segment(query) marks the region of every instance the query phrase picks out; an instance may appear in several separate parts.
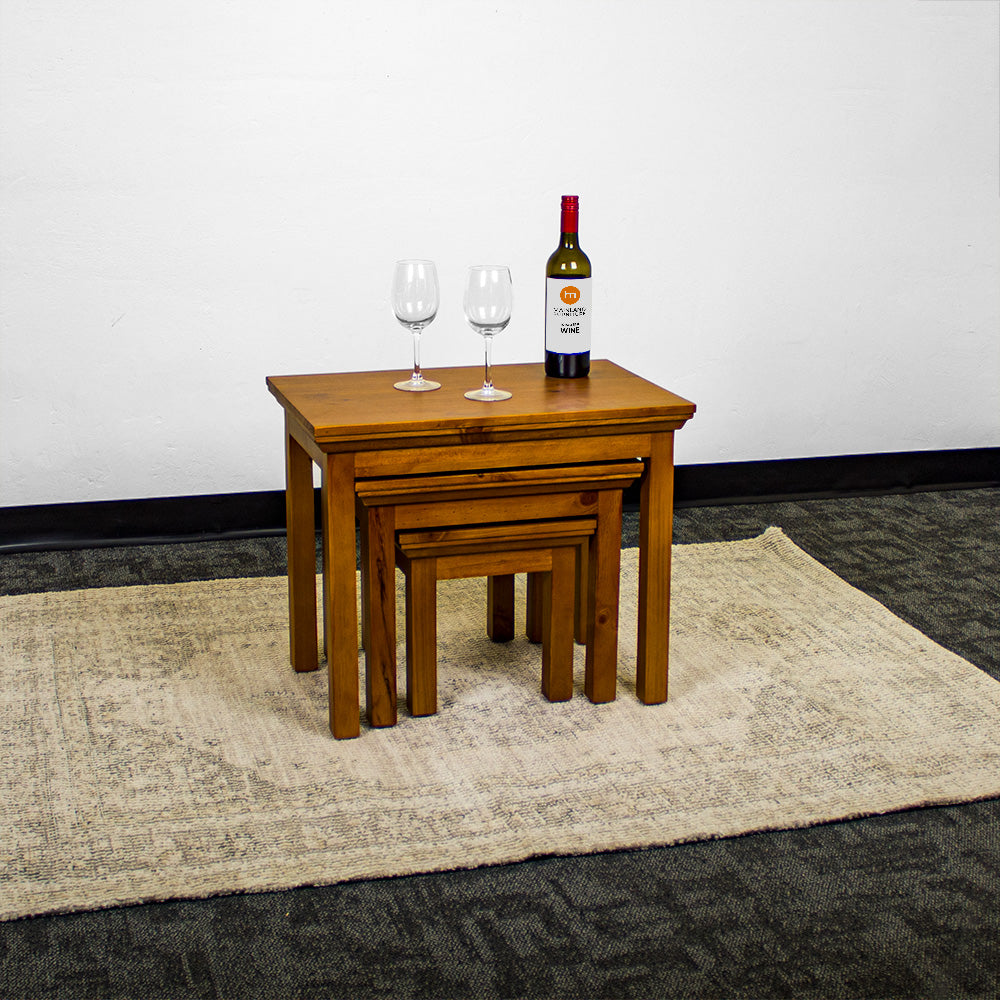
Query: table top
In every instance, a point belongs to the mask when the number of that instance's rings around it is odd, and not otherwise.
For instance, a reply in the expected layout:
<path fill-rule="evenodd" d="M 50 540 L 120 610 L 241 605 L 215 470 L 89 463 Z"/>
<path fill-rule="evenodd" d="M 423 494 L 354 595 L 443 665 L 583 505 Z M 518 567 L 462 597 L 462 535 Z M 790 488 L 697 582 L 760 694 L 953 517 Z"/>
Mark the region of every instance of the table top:
<path fill-rule="evenodd" d="M 680 426 L 694 415 L 695 404 L 605 359 L 592 362 L 590 377 L 575 379 L 548 378 L 541 363 L 498 365 L 493 368 L 493 384 L 514 394 L 511 399 L 497 402 L 480 402 L 466 399 L 463 392 L 482 385 L 483 367 L 436 368 L 426 376 L 442 383 L 441 389 L 427 392 L 403 392 L 392 387 L 401 377 L 400 371 L 362 372 L 275 376 L 267 377 L 267 386 L 290 415 L 320 444 L 419 437 L 448 431 L 460 433 L 466 439 L 489 439 L 490 433 L 550 428 L 554 431 L 627 425 L 631 428 L 664 429 Z"/>

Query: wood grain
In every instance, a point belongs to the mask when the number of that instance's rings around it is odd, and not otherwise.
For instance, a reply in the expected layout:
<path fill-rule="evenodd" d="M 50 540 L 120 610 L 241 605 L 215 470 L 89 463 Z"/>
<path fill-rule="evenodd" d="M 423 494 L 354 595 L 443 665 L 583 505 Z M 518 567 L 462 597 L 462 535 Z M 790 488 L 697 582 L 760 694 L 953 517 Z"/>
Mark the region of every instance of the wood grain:
<path fill-rule="evenodd" d="M 437 603 L 436 594 L 437 566 L 435 558 L 423 558 L 406 564 L 407 579 L 406 598 L 406 637 L 407 707 L 412 716 L 423 716 L 435 714 L 437 710 L 437 662 L 436 643 Z"/>
<path fill-rule="evenodd" d="M 358 451 L 364 441 L 387 447 L 414 446 L 422 438 L 449 437 L 467 444 L 487 441 L 497 432 L 570 434 L 574 427 L 593 433 L 603 426 L 620 426 L 626 419 L 633 428 L 689 419 L 694 414 L 694 404 L 606 360 L 594 361 L 588 379 L 548 379 L 538 363 L 494 366 L 494 381 L 513 393 L 513 399 L 487 405 L 464 399 L 464 391 L 481 383 L 481 367 L 435 369 L 435 377 L 443 387 L 431 393 L 400 393 L 392 388 L 399 374 L 392 371 L 273 376 L 266 381 L 272 394 L 307 427 L 313 440 L 326 450 L 339 443 Z"/>
<path fill-rule="evenodd" d="M 657 704 L 667 701 L 670 584 L 673 508 L 673 433 L 656 436 L 641 490 L 640 515 L 640 546 L 638 616 L 637 695 L 644 704 Z"/>
<path fill-rule="evenodd" d="M 327 455 L 322 477 L 322 508 L 324 615 L 330 694 L 330 729 L 336 738 L 351 738 L 360 734 L 359 685 L 357 646 L 356 538 L 354 528 L 354 478 L 353 457 L 349 452 Z"/>
<path fill-rule="evenodd" d="M 355 576 L 353 570 L 355 488 L 362 492 L 362 506 L 380 506 L 370 494 L 369 478 L 395 479 L 381 499 L 395 501 L 394 531 L 438 528 L 444 515 L 452 526 L 504 521 L 509 506 L 500 489 L 495 495 L 480 490 L 483 480 L 521 482 L 525 489 L 517 501 L 519 518 L 549 519 L 597 515 L 599 486 L 583 479 L 572 489 L 527 484 L 540 466 L 645 461 L 640 520 L 642 560 L 639 602 L 639 699 L 653 703 L 666 699 L 673 485 L 672 433 L 694 415 L 695 404 L 606 360 L 597 360 L 588 379 L 547 379 L 540 364 L 496 366 L 495 381 L 515 394 L 512 399 L 493 405 L 466 400 L 463 391 L 480 383 L 480 367 L 435 369 L 443 388 L 433 393 L 402 394 L 392 388 L 400 373 L 392 371 L 268 377 L 268 389 L 285 409 L 291 658 L 297 669 L 312 669 L 319 659 L 309 632 L 315 632 L 315 602 L 307 593 L 307 518 L 313 496 L 306 458 L 323 469 L 323 627 L 330 678 L 330 721 L 335 737 L 353 736 L 359 733 Z M 369 628 L 363 638 L 369 662 L 368 710 L 374 725 L 394 717 L 378 705 L 395 700 L 389 677 L 388 623 Z M 363 561 L 362 605 L 369 609 L 385 584 L 386 551 L 393 532 L 381 526 L 370 530 Z M 598 530 L 586 561 L 587 602 L 606 590 L 610 544 Z M 600 614 L 588 616 L 589 649 L 606 646 L 605 625 L 616 619 L 617 602 L 597 597 Z M 422 494 L 403 478 L 447 474 L 458 476 Z M 588 693 L 597 700 L 614 695 L 605 677 L 588 669 Z M 576 584 L 577 636 L 582 630 L 584 558 L 579 558 Z M 435 575 L 468 570 L 472 555 L 445 558 Z M 500 551 L 487 575 L 512 573 L 514 563 Z M 545 618 L 536 599 L 531 620 Z M 446 509 L 442 490 L 452 491 Z M 552 572 L 549 566 L 528 572 Z"/>
<path fill-rule="evenodd" d="M 289 620 L 290 661 L 294 669 L 300 672 L 316 670 L 319 665 L 316 596 L 315 515 L 313 499 L 312 460 L 286 427 L 286 506 L 287 562 L 289 597 Z"/>
<path fill-rule="evenodd" d="M 620 556 L 622 519 L 622 495 L 620 491 L 602 491 L 598 494 L 599 508 L 596 533 L 591 537 L 587 564 L 588 572 L 587 592 L 588 596 L 585 691 L 589 699 L 595 703 L 607 703 L 616 698 Z"/>
<path fill-rule="evenodd" d="M 544 696 L 552 701 L 568 700 L 573 692 L 574 580 L 578 549 L 597 528 L 597 521 L 589 520 L 485 526 L 484 551 L 476 550 L 475 529 L 398 534 L 397 561 L 406 578 L 407 640 L 407 702 L 412 715 L 434 714 L 436 703 L 436 580 L 492 575 L 494 571 L 503 579 L 525 571 L 542 593 L 542 663 L 541 686 Z M 501 532 L 506 535 L 505 548 L 496 550 Z"/>
<path fill-rule="evenodd" d="M 544 696 L 551 702 L 568 701 L 573 695 L 573 649 L 575 548 L 563 546 L 552 550 L 552 571 L 544 577 L 542 596 L 543 610 L 543 632 L 541 689 Z"/>
<path fill-rule="evenodd" d="M 487 582 L 487 634 L 493 642 L 503 642 L 513 640 L 515 631 L 515 578 L 512 573 L 502 575 L 489 575 Z"/>
<path fill-rule="evenodd" d="M 370 724 L 375 727 L 396 725 L 397 717 L 395 586 L 394 507 L 371 507 L 365 511 L 368 521 L 367 530 L 360 533 L 365 541 L 362 554 L 362 620 L 365 626 L 364 645 L 366 656 L 366 710 Z"/>

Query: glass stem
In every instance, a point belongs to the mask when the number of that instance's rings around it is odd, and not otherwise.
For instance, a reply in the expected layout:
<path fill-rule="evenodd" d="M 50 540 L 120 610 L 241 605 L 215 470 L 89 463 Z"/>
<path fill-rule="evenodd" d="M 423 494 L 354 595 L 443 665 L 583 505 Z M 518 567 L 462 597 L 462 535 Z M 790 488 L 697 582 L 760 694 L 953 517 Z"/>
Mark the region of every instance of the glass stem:
<path fill-rule="evenodd" d="M 492 352 L 492 336 L 488 334 L 484 336 L 485 346 L 485 371 L 483 391 L 492 391 L 494 388 L 491 375 L 492 362 L 491 358 Z"/>
<path fill-rule="evenodd" d="M 411 379 L 412 382 L 421 382 L 423 379 L 420 368 L 420 352 L 419 352 L 421 328 L 413 328 L 413 354 L 414 358 Z"/>

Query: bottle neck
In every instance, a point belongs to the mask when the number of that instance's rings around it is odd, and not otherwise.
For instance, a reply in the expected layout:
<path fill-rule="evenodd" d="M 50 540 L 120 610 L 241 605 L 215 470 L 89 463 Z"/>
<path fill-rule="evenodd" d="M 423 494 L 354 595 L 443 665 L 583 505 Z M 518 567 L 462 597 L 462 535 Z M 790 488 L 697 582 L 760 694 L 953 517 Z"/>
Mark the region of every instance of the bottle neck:
<path fill-rule="evenodd" d="M 561 231 L 564 241 L 568 237 L 575 241 L 578 234 L 578 209 L 575 207 L 570 208 L 564 207 L 561 212 Z"/>

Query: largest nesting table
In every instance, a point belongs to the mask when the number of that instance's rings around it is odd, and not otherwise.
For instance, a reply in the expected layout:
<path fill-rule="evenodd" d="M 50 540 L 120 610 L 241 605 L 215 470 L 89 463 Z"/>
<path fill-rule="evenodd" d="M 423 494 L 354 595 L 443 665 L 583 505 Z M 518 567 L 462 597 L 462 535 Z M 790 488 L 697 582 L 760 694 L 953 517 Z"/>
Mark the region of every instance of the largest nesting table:
<path fill-rule="evenodd" d="M 330 727 L 335 738 L 349 738 L 360 734 L 355 509 L 359 479 L 443 472 L 495 471 L 641 458 L 646 466 L 640 490 L 637 696 L 645 704 L 663 703 L 667 697 L 673 486 L 673 433 L 694 415 L 696 405 L 606 360 L 597 360 L 585 379 L 548 379 L 540 363 L 494 366 L 494 383 L 514 393 L 511 399 L 490 404 L 466 400 L 463 391 L 481 383 L 482 367 L 434 369 L 442 389 L 418 393 L 395 391 L 396 371 L 269 376 L 266 385 L 285 410 L 286 510 L 291 664 L 299 672 L 319 667 L 315 566 L 315 516 L 312 462 L 321 468 L 321 506 L 324 631 L 328 667 Z"/>

